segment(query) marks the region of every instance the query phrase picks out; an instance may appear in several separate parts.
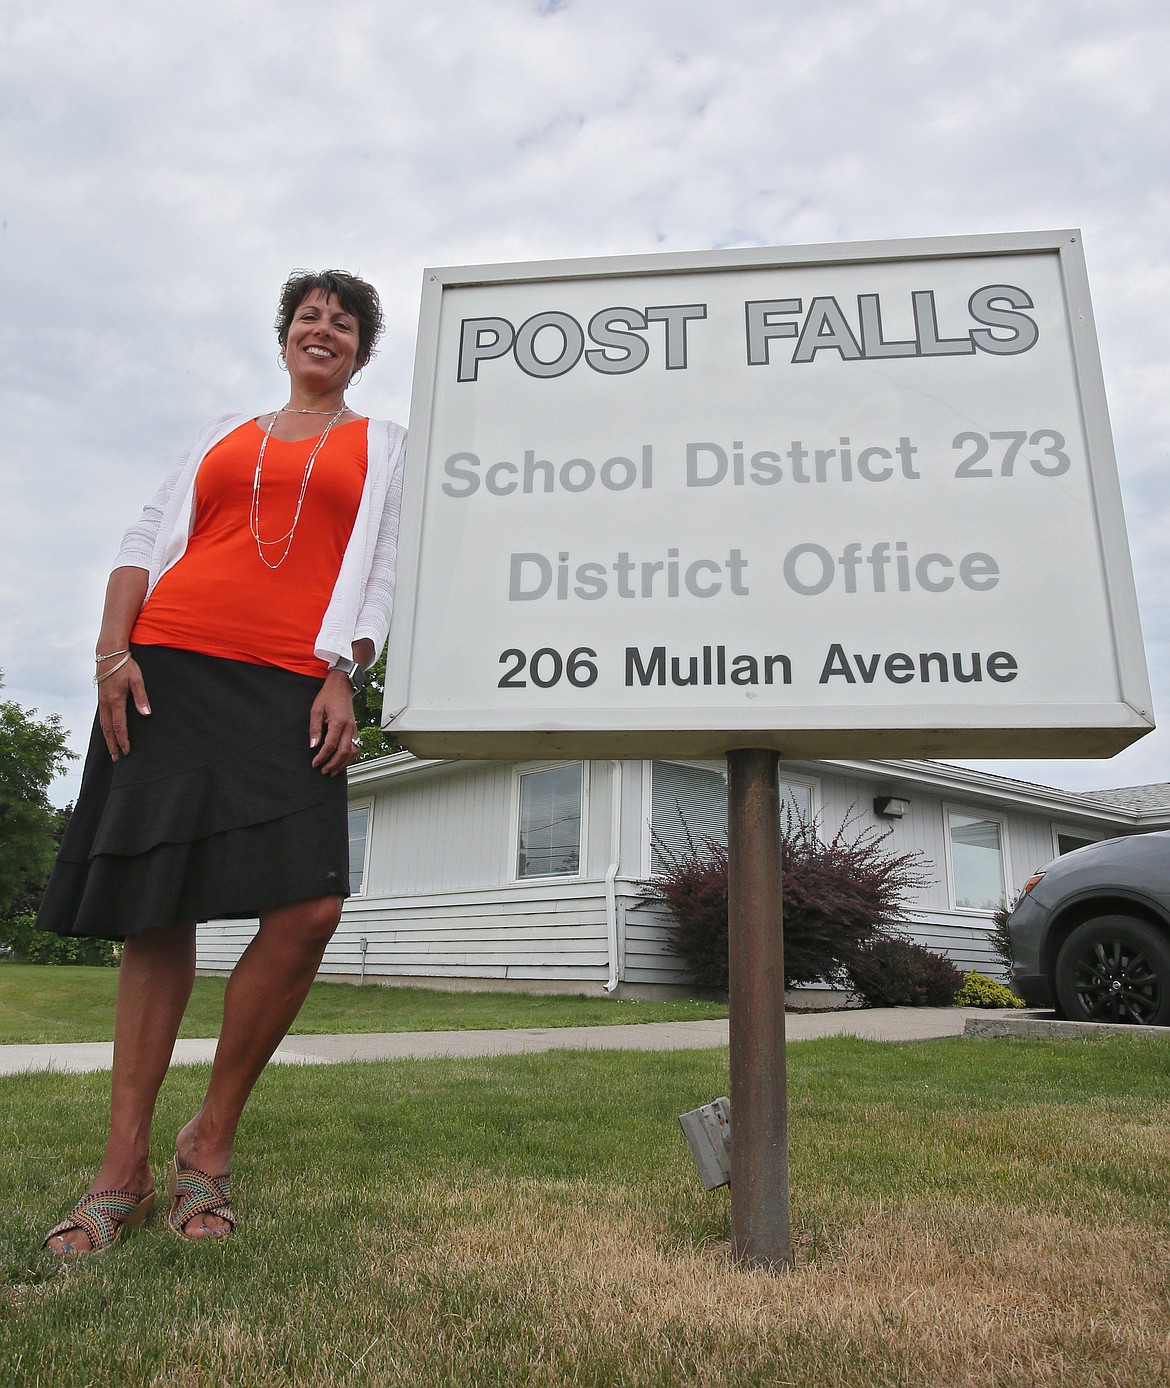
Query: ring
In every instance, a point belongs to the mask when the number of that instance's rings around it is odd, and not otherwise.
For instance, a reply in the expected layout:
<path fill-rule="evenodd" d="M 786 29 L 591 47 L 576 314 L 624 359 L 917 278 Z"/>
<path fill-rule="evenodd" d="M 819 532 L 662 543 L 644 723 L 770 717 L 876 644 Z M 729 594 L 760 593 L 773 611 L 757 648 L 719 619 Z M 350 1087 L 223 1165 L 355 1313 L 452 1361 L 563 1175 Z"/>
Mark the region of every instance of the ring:
<path fill-rule="evenodd" d="M 360 739 L 356 738 L 351 738 L 351 744 L 356 747 L 360 745 Z"/>

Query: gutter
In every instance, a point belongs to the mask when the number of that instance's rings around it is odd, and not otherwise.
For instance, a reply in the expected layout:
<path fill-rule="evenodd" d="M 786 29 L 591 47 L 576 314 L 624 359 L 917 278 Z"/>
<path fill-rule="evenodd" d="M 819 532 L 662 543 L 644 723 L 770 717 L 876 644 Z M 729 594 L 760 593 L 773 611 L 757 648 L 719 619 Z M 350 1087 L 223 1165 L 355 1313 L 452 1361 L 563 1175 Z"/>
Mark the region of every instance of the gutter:
<path fill-rule="evenodd" d="M 622 763 L 618 760 L 611 760 L 612 773 L 611 786 L 611 860 L 605 875 L 605 888 L 607 947 L 609 960 L 608 979 L 604 986 L 605 993 L 612 994 L 620 982 L 620 947 L 616 890 L 616 880 L 620 867 L 622 785 L 623 779 Z"/>

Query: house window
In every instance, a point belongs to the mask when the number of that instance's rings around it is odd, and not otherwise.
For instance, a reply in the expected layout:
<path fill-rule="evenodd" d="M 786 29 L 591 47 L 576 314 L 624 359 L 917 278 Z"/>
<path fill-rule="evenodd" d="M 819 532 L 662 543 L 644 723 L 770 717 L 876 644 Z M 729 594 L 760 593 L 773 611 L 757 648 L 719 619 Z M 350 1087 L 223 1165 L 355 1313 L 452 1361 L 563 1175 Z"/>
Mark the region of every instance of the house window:
<path fill-rule="evenodd" d="M 1059 828 L 1055 831 L 1056 845 L 1056 855 L 1060 856 L 1099 841 L 1101 835 L 1089 834 L 1076 830 Z"/>
<path fill-rule="evenodd" d="M 348 810 L 349 855 L 350 877 L 350 892 L 356 896 L 363 893 L 366 873 L 370 815 L 372 806 L 368 803 L 357 805 L 351 805 Z"/>
<path fill-rule="evenodd" d="M 725 769 L 662 761 L 652 763 L 651 804 L 651 870 L 656 873 L 664 871 L 669 861 L 686 852 L 688 835 L 697 847 L 705 837 L 726 843 L 728 794 Z M 790 810 L 795 818 L 808 822 L 813 817 L 813 789 L 810 783 L 781 781 L 779 787 L 781 806 L 781 828 L 785 827 L 785 811 Z"/>
<path fill-rule="evenodd" d="M 727 836 L 727 782 L 723 771 L 671 762 L 654 762 L 652 767 L 651 800 L 651 870 L 656 873 L 664 871 L 670 861 L 687 852 L 688 836 L 697 846 L 707 836 L 725 843 Z"/>
<path fill-rule="evenodd" d="M 519 828 L 517 858 L 517 878 L 528 878 L 575 875 L 580 872 L 581 856 L 583 769 L 581 762 L 542 770 L 522 773 L 519 778 Z"/>
<path fill-rule="evenodd" d="M 955 909 L 991 913 L 1003 906 L 1007 898 L 1004 842 L 1004 825 L 1000 819 L 947 809 L 948 839 L 953 905 Z"/>
<path fill-rule="evenodd" d="M 784 828 L 786 812 L 791 812 L 793 818 L 807 824 L 813 820 L 813 786 L 807 783 L 780 780 L 779 789 L 781 808 L 781 823 Z"/>

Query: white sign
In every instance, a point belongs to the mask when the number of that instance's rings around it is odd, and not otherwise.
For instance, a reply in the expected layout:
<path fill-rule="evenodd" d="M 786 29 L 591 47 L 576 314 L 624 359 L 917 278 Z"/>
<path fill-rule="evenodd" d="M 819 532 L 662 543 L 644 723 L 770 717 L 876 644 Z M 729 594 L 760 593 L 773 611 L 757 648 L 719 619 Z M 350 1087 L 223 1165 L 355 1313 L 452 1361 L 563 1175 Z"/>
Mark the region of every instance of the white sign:
<path fill-rule="evenodd" d="M 1052 233 L 431 270 L 425 272 L 398 581 L 385 704 L 387 726 L 413 752 L 439 756 L 719 756 L 731 747 L 766 746 L 800 757 L 1110 755 L 1152 728 L 1151 703 L 1079 233 Z"/>

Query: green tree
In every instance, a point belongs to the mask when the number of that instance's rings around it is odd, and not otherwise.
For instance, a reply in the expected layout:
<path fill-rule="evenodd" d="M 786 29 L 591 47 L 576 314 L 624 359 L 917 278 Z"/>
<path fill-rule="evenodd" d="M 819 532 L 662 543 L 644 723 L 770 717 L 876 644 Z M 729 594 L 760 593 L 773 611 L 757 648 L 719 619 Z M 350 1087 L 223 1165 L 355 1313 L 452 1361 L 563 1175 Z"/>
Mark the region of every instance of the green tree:
<path fill-rule="evenodd" d="M 46 883 L 45 875 L 27 874 L 7 908 L 9 915 L 13 917 L 36 914 L 42 900 Z M 55 856 L 72 815 L 74 807 L 72 802 L 63 808 L 52 810 L 54 824 L 51 832 L 54 842 L 52 851 Z"/>
<path fill-rule="evenodd" d="M 360 744 L 359 760 L 366 760 L 400 751 L 401 745 L 381 729 L 382 705 L 386 672 L 387 651 L 383 651 L 375 665 L 368 671 L 363 688 L 355 695 L 353 703 Z"/>
<path fill-rule="evenodd" d="M 58 824 L 58 815 L 47 798 L 47 787 L 68 761 L 77 756 L 66 746 L 66 733 L 57 714 L 39 720 L 12 701 L 0 700 L 0 917 L 6 915 L 18 892 L 28 883 L 41 884 L 49 874 L 56 848 L 54 832 Z"/>

